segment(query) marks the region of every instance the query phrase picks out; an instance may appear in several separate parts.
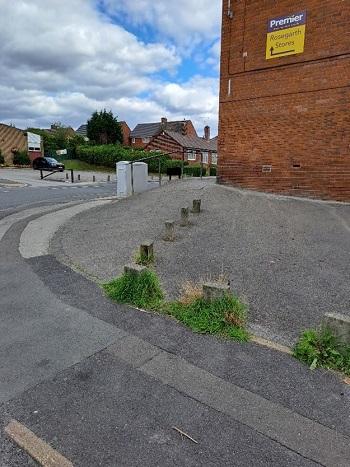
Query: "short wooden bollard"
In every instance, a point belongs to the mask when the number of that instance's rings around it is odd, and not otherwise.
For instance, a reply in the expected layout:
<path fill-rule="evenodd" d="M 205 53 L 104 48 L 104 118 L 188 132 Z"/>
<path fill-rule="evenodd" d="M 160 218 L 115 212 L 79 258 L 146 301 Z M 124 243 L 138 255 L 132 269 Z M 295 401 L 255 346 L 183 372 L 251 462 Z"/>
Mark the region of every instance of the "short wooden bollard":
<path fill-rule="evenodd" d="M 187 226 L 189 223 L 189 208 L 187 207 L 183 207 L 185 208 L 181 208 L 181 218 L 180 225 L 183 227 Z"/>
<path fill-rule="evenodd" d="M 149 241 L 144 241 L 140 246 L 140 256 L 142 260 L 152 260 L 154 257 L 154 246 L 153 242 Z"/>
<path fill-rule="evenodd" d="M 66 176 L 66 180 L 70 179 L 69 178 L 69 175 L 67 171 Z"/>
<path fill-rule="evenodd" d="M 81 175 L 79 173 L 78 175 L 78 181 L 82 180 L 81 179 Z"/>
<path fill-rule="evenodd" d="M 148 269 L 144 266 L 135 264 L 128 264 L 124 266 L 124 273 L 126 274 L 138 276 L 139 275 L 146 271 Z"/>
<path fill-rule="evenodd" d="M 175 222 L 170 220 L 165 222 L 165 233 L 163 239 L 166 241 L 175 241 Z"/>
<path fill-rule="evenodd" d="M 350 318 L 344 315 L 335 313 L 327 313 L 323 318 L 322 323 L 323 327 L 331 330 L 332 333 L 338 338 L 340 342 L 344 343 L 346 345 L 350 345 Z"/>
<path fill-rule="evenodd" d="M 110 182 L 110 175 L 108 175 L 107 178 L 107 182 Z"/>
<path fill-rule="evenodd" d="M 203 283 L 203 298 L 207 301 L 212 301 L 218 299 L 224 298 L 230 291 L 230 286 L 227 284 L 225 284 L 214 282 Z"/>
<path fill-rule="evenodd" d="M 199 214 L 201 210 L 201 199 L 197 199 L 193 200 L 192 214 L 193 213 Z"/>
<path fill-rule="evenodd" d="M 94 174 L 93 176 L 93 182 L 97 181 L 96 180 L 96 178 Z"/>

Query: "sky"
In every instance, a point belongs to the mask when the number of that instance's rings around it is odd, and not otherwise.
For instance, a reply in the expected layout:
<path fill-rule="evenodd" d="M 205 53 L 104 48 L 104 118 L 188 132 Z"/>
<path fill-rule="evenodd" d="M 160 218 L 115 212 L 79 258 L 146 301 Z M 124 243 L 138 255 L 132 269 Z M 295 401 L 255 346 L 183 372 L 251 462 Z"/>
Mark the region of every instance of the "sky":
<path fill-rule="evenodd" d="M 20 128 L 35 127 L 44 128 L 57 121 L 75 128 L 86 122 L 95 110 L 108 109 L 134 129 L 137 123 L 159 121 L 162 116 L 171 119 L 191 119 L 201 136 L 206 124 L 211 126 L 213 135 L 217 134 L 218 108 L 218 87 L 220 43 L 221 0 L 0 0 L 0 122 L 14 125 Z"/>

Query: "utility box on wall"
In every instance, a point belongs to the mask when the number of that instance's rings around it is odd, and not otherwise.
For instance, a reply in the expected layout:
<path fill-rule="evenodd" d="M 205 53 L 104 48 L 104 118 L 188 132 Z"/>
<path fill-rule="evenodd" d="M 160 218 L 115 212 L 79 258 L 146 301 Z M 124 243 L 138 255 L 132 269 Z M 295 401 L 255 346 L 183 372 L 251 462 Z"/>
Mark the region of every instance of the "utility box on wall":
<path fill-rule="evenodd" d="M 132 164 L 127 161 L 121 161 L 116 164 L 117 180 L 117 196 L 122 198 L 130 196 L 134 193 L 139 193 L 143 192 L 147 190 L 148 180 L 148 167 L 146 163 L 140 162 L 136 162 Z"/>

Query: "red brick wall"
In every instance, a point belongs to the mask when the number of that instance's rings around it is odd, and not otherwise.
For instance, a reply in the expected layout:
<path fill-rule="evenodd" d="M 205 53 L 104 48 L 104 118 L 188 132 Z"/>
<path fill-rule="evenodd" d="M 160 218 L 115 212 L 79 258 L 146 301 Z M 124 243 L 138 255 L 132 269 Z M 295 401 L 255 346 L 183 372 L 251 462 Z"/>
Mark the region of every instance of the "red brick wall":
<path fill-rule="evenodd" d="M 123 145 L 126 146 L 130 146 L 131 143 L 130 139 L 130 135 L 131 131 L 129 127 L 126 123 L 127 122 L 120 122 L 123 136 Z"/>
<path fill-rule="evenodd" d="M 159 135 L 153 139 L 147 147 L 147 150 L 151 151 L 154 150 L 159 150 L 164 153 L 171 154 L 172 159 L 182 160 L 183 156 L 183 150 L 182 146 L 175 141 L 168 135 Z"/>
<path fill-rule="evenodd" d="M 224 0 L 221 64 L 218 173 L 220 182 L 259 190 L 350 201 L 350 3 L 339 0 L 306 0 L 302 1 L 282 0 L 230 0 L 234 15 L 232 20 L 227 15 L 227 0 Z M 303 10 L 307 10 L 305 53 L 266 61 L 265 55 L 267 24 L 269 18 L 291 14 Z M 228 95 L 229 79 L 231 83 L 231 93 Z"/>

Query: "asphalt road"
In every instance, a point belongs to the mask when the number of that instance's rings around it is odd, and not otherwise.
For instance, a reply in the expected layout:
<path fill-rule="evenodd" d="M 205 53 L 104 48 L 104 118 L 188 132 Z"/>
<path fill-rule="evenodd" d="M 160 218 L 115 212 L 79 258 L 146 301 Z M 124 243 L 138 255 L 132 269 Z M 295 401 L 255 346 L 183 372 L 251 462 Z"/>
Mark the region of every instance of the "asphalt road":
<path fill-rule="evenodd" d="M 5 186 L 0 184 L 0 216 L 9 211 L 27 208 L 31 206 L 54 203 L 60 203 L 72 201 L 87 200 L 102 197 L 116 196 L 116 187 L 115 183 L 97 183 L 89 185 L 79 185 L 61 184 L 64 186 L 50 186 L 50 182 L 47 182 L 47 185 L 33 187 L 31 186 L 15 187 Z"/>
<path fill-rule="evenodd" d="M 196 335 L 169 318 L 141 312 L 128 307 L 115 305 L 106 299 L 98 286 L 60 263 L 49 255 L 24 260 L 18 249 L 21 235 L 27 224 L 51 210 L 64 209 L 65 205 L 57 205 L 56 191 L 38 187 L 36 199 L 28 199 L 29 187 L 12 189 L 18 198 L 8 212 L 1 203 L 2 215 L 0 226 L 6 221 L 6 213 L 21 211 L 0 241 L 0 467 L 30 466 L 35 465 L 28 455 L 8 438 L 4 430 L 10 419 L 16 419 L 78 466 L 207 466 L 347 466 L 350 455 L 350 388 L 336 375 L 319 370 L 312 372 L 288 355 L 252 344 L 238 344 L 207 336 Z M 90 199 L 96 194 L 91 187 L 62 190 L 60 201 L 72 201 L 71 194 L 86 189 Z M 42 212 L 32 208 L 42 203 L 53 203 Z M 193 438 L 197 443 L 180 434 L 174 427 L 183 431 Z"/>

